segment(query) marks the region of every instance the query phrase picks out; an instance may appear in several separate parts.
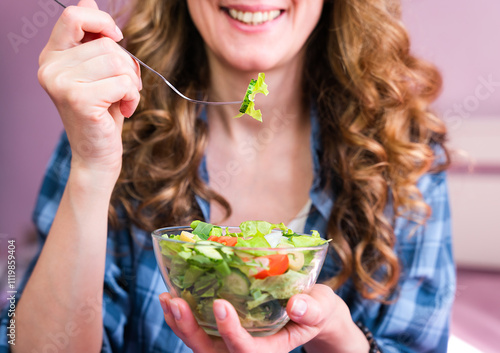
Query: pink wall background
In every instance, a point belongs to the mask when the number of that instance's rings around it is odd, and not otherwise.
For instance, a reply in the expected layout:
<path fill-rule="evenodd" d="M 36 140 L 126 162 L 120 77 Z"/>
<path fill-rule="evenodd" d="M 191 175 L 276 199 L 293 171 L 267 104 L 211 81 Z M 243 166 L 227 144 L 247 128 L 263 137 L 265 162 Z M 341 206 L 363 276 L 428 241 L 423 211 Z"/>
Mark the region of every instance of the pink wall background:
<path fill-rule="evenodd" d="M 403 19 L 410 32 L 413 44 L 414 52 L 435 63 L 440 69 L 444 78 L 444 89 L 440 98 L 436 104 L 436 108 L 444 114 L 458 104 L 464 106 L 464 113 L 470 113 L 470 117 L 477 116 L 494 116 L 500 117 L 500 2 L 496 0 L 441 0 L 437 1 L 427 0 L 402 0 L 403 6 Z M 488 98 L 484 97 L 487 92 L 480 91 L 477 107 L 473 104 L 474 100 L 469 97 L 476 95 L 477 86 L 487 77 L 492 77 L 496 85 Z M 467 115 L 467 114 L 446 115 L 450 118 L 454 115 Z"/>
<path fill-rule="evenodd" d="M 52 27 L 61 12 L 50 0 L 27 0 L 23 1 L 1 1 L 0 8 L 0 201 L 0 258 L 6 254 L 4 239 L 17 238 L 20 245 L 32 235 L 31 214 L 46 163 L 61 131 L 62 127 L 52 102 L 39 85 L 36 77 L 38 56 L 49 36 Z M 435 107 L 453 123 L 458 119 L 472 119 L 478 116 L 490 116 L 500 120 L 500 2 L 496 0 L 443 0 L 439 1 L 425 0 L 403 0 L 404 20 L 411 34 L 415 52 L 436 63 L 443 73 L 445 80 L 444 92 Z M 486 98 L 484 88 L 478 98 L 477 87 L 485 79 L 498 82 Z M 29 254 L 31 248 L 18 245 L 18 255 Z M 452 110 L 456 104 L 468 106 L 464 114 Z"/>

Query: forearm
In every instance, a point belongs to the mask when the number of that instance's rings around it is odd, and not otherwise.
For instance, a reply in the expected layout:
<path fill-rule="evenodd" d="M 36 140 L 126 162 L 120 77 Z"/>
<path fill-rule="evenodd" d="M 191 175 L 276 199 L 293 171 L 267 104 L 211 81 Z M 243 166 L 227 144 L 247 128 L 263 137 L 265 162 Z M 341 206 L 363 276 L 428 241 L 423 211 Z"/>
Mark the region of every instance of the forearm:
<path fill-rule="evenodd" d="M 107 230 L 107 215 L 113 183 L 106 183 L 104 176 L 91 173 L 72 170 L 53 224 L 37 263 L 16 310 L 17 322 L 17 345 L 12 347 L 14 352 L 29 352 L 42 350 L 50 345 L 57 346 L 66 352 L 99 352 L 102 344 L 102 302 Z"/>

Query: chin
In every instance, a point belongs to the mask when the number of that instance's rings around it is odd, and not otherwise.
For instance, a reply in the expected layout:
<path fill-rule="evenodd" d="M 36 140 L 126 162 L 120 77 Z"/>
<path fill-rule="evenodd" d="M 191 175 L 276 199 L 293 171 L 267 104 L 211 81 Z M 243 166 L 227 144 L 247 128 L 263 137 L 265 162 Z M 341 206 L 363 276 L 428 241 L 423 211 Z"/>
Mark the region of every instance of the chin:
<path fill-rule="evenodd" d="M 258 73 L 262 72 L 265 73 L 270 71 L 275 67 L 268 65 L 264 64 L 252 63 L 244 64 L 240 63 L 239 65 L 233 65 L 234 69 L 244 72 L 254 72 Z"/>
<path fill-rule="evenodd" d="M 278 61 L 274 58 L 258 53 L 250 56 L 243 56 L 239 55 L 235 57 L 229 58 L 226 59 L 227 64 L 236 69 L 240 71 L 255 72 L 263 72 L 270 71 L 278 65 Z"/>

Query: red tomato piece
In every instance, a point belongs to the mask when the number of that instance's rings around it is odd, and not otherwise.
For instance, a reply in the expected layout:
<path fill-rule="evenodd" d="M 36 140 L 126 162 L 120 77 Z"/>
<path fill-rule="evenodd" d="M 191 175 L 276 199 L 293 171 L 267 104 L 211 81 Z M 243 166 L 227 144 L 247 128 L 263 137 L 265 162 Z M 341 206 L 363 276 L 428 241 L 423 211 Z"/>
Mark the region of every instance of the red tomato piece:
<path fill-rule="evenodd" d="M 215 236 L 211 235 L 213 236 L 209 236 L 208 240 L 220 243 L 224 245 L 231 246 L 235 246 L 237 242 L 237 238 L 236 237 L 226 236 Z"/>
<path fill-rule="evenodd" d="M 271 254 L 273 255 L 262 256 L 254 259 L 262 264 L 263 268 L 257 272 L 258 273 L 253 276 L 257 279 L 263 279 L 269 276 L 274 276 L 282 274 L 287 271 L 289 264 L 289 257 L 285 254 Z"/>

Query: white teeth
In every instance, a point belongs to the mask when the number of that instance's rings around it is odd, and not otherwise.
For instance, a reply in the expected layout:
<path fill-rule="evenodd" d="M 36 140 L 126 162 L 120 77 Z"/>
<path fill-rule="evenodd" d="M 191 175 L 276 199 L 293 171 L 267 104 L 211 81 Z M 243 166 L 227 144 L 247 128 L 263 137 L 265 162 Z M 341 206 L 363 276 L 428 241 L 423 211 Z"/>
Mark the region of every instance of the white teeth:
<path fill-rule="evenodd" d="M 233 18 L 238 20 L 244 23 L 249 24 L 255 25 L 274 20 L 276 18 L 281 14 L 280 10 L 275 10 L 264 12 L 244 12 L 233 9 L 229 9 L 229 15 Z"/>
<path fill-rule="evenodd" d="M 262 12 L 258 12 L 253 15 L 252 23 L 255 24 L 260 23 L 262 22 L 263 14 Z"/>
<path fill-rule="evenodd" d="M 242 22 L 248 23 L 252 22 L 252 13 L 248 12 L 245 12 L 243 17 Z"/>

